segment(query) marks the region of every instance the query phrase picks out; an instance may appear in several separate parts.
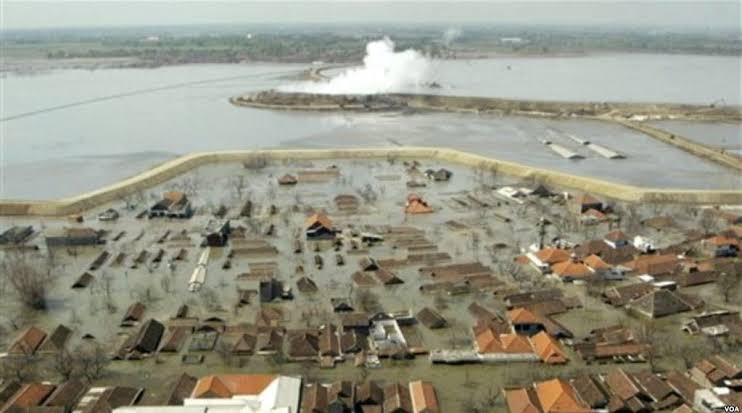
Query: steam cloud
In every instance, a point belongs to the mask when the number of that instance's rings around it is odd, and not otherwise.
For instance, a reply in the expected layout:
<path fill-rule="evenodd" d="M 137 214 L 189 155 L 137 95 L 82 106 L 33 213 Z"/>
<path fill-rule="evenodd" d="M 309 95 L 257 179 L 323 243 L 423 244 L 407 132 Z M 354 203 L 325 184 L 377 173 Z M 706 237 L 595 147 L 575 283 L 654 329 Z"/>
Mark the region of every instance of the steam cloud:
<path fill-rule="evenodd" d="M 442 40 L 445 46 L 449 46 L 463 34 L 462 30 L 457 28 L 449 28 L 443 33 Z"/>
<path fill-rule="evenodd" d="M 350 69 L 326 81 L 309 83 L 309 82 L 285 86 L 278 89 L 289 92 L 299 92 L 325 94 L 375 94 L 408 91 L 418 88 L 426 84 L 430 70 L 431 63 L 428 57 L 417 51 L 412 49 L 396 52 L 394 42 L 387 37 L 380 40 L 371 42 L 367 44 L 362 67 Z"/>

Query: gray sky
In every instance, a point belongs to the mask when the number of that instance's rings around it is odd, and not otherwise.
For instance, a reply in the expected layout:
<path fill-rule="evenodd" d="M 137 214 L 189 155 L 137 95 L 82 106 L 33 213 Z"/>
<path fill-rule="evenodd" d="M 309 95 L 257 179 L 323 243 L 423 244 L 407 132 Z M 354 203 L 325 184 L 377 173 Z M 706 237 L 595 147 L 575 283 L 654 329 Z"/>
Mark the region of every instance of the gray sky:
<path fill-rule="evenodd" d="M 477 23 L 513 23 L 599 25 L 632 25 L 717 30 L 739 29 L 742 13 L 739 0 L 733 1 L 685 0 L 675 1 L 651 0 L 618 1 L 596 0 L 569 1 L 497 0 L 469 2 L 439 1 L 290 1 L 259 2 L 255 1 L 119 1 L 113 0 L 79 1 L 57 0 L 53 1 L 1 0 L 2 29 L 76 27 L 177 25 L 185 24 L 296 23 L 447 23 L 454 24 Z"/>

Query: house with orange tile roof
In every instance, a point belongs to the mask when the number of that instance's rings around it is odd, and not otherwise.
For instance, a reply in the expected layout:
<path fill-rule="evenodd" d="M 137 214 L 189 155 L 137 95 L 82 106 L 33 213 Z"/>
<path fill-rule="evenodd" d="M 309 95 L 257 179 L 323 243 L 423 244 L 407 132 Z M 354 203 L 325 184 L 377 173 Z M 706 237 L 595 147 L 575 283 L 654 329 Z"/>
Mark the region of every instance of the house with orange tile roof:
<path fill-rule="evenodd" d="M 557 378 L 535 384 L 536 394 L 538 398 L 541 408 L 544 413 L 587 413 L 592 411 L 577 395 L 573 387 L 565 380 Z"/>
<path fill-rule="evenodd" d="M 511 354 L 528 354 L 533 352 L 533 349 L 528 337 L 516 334 L 502 334 L 499 338 L 504 352 Z"/>
<path fill-rule="evenodd" d="M 575 258 L 572 258 L 565 261 L 557 263 L 551 266 L 552 274 L 563 282 L 571 282 L 577 280 L 583 280 L 592 276 L 594 273 L 591 268 L 587 266 L 584 262 L 580 261 Z"/>
<path fill-rule="evenodd" d="M 535 252 L 530 252 L 525 254 L 532 266 L 543 273 L 549 272 L 551 265 L 571 259 L 570 258 L 570 253 L 566 250 L 558 248 L 548 247 Z"/>
<path fill-rule="evenodd" d="M 533 350 L 545 364 L 562 364 L 567 363 L 569 359 L 559 343 L 546 332 L 543 331 L 531 337 L 531 342 L 533 346 Z"/>
<path fill-rule="evenodd" d="M 184 400 L 184 406 L 201 407 L 224 405 L 243 406 L 256 413 L 277 413 L 286 411 L 297 412 L 299 407 L 299 402 L 302 382 L 301 378 L 268 374 L 222 374 L 206 376 L 198 380 L 190 398 Z M 231 398 L 229 402 L 224 401 Z"/>
<path fill-rule="evenodd" d="M 530 388 L 518 388 L 516 389 L 506 389 L 503 391 L 505 400 L 510 413 L 542 413 L 539 401 L 534 389 Z"/>
<path fill-rule="evenodd" d="M 659 255 L 646 255 L 638 257 L 633 260 L 629 261 L 624 264 L 627 268 L 631 269 L 633 273 L 640 275 L 647 274 L 652 276 L 672 273 L 680 269 L 684 260 L 673 254 L 663 254 Z"/>
<path fill-rule="evenodd" d="M 315 213 L 306 218 L 304 228 L 305 226 L 305 232 L 308 239 L 321 239 L 334 238 L 335 234 L 332 221 L 324 214 L 320 213 Z"/>
<path fill-rule="evenodd" d="M 499 339 L 499 335 L 495 329 L 491 327 L 485 327 L 487 328 L 482 328 L 475 332 L 475 341 L 476 349 L 480 354 L 485 353 L 502 353 L 503 349 Z"/>
<path fill-rule="evenodd" d="M 480 328 L 475 330 L 475 344 L 478 355 L 480 361 L 489 362 L 524 361 L 538 361 L 528 337 L 512 333 L 498 334 L 494 328 Z"/>
<path fill-rule="evenodd" d="M 432 213 L 433 209 L 430 205 L 419 196 L 417 195 L 409 195 L 406 202 L 405 209 L 405 213 L 410 214 L 415 214 Z"/>
<path fill-rule="evenodd" d="M 703 245 L 712 250 L 715 257 L 731 257 L 736 256 L 739 249 L 739 240 L 735 237 L 720 234 L 704 240 Z"/>
<path fill-rule="evenodd" d="M 587 194 L 581 194 L 576 196 L 571 200 L 570 207 L 572 210 L 578 213 L 583 213 L 591 209 L 596 211 L 603 212 L 604 209 L 603 202 L 591 195 Z"/>
<path fill-rule="evenodd" d="M 158 217 L 179 218 L 190 218 L 193 214 L 193 209 L 190 201 L 184 192 L 176 191 L 168 191 L 163 194 L 162 199 L 155 204 L 149 209 L 148 214 L 150 218 Z"/>
<path fill-rule="evenodd" d="M 47 333 L 36 327 L 32 326 L 22 332 L 20 336 L 10 345 L 7 352 L 12 355 L 33 355 L 47 337 Z"/>
<path fill-rule="evenodd" d="M 584 223 L 593 223 L 604 222 L 608 220 L 608 216 L 604 213 L 596 209 L 590 208 L 582 213 L 580 216 L 580 221 Z"/>
<path fill-rule="evenodd" d="M 519 308 L 514 308 L 508 311 L 506 315 L 509 323 L 511 324 L 513 332 L 517 334 L 521 334 L 530 336 L 544 330 L 545 327 L 541 317 L 530 310 L 526 308 L 521 307 Z"/>
<path fill-rule="evenodd" d="M 22 412 L 41 405 L 52 393 L 56 387 L 56 386 L 49 384 L 35 383 L 26 384 L 0 407 L 0 412 Z"/>
<path fill-rule="evenodd" d="M 409 382 L 409 388 L 412 404 L 412 413 L 440 413 L 439 405 L 437 395 L 434 386 L 430 382 L 418 380 Z"/>
<path fill-rule="evenodd" d="M 594 272 L 607 271 L 614 267 L 602 260 L 598 255 L 593 254 L 584 258 L 583 263 Z"/>
<path fill-rule="evenodd" d="M 630 237 L 623 232 L 624 231 L 618 230 L 614 230 L 605 235 L 603 241 L 612 248 L 618 248 L 629 245 L 630 241 Z"/>

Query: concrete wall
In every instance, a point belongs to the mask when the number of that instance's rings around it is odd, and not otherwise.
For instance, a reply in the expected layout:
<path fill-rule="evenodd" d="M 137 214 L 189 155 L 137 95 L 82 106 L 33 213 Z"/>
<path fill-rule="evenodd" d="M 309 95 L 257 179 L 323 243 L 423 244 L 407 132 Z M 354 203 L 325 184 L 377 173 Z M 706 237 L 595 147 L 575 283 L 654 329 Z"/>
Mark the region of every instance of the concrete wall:
<path fill-rule="evenodd" d="M 316 150 L 264 150 L 207 152 L 190 154 L 167 162 L 135 176 L 106 187 L 73 197 L 58 200 L 40 201 L 0 201 L 0 215 L 63 216 L 81 212 L 155 186 L 203 165 L 226 162 L 243 162 L 258 158 L 274 161 L 293 160 L 351 159 L 431 159 L 449 162 L 487 170 L 495 170 L 499 173 L 532 180 L 549 186 L 570 188 L 613 199 L 634 202 L 653 202 L 703 204 L 742 204 L 742 190 L 682 190 L 643 188 L 615 183 L 502 161 L 451 149 L 415 147 L 395 148 Z"/>

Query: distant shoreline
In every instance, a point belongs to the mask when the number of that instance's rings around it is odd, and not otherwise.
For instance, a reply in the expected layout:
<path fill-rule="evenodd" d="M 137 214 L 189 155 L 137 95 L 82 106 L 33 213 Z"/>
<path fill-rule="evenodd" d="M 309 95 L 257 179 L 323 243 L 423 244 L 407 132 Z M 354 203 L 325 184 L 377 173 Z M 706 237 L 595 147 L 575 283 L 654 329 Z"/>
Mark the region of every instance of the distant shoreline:
<path fill-rule="evenodd" d="M 0 74 L 27 75 L 32 75 L 55 70 L 95 70 L 118 69 L 154 69 L 168 67 L 203 65 L 229 65 L 292 64 L 311 66 L 314 62 L 306 60 L 282 59 L 232 61 L 227 62 L 219 60 L 204 60 L 180 62 L 153 62 L 136 57 L 50 58 L 22 58 L 6 57 L 0 66 Z M 654 53 L 645 51 L 627 50 L 579 51 L 572 52 L 560 51 L 537 52 L 533 51 L 519 52 L 477 51 L 460 51 L 453 55 L 433 58 L 442 61 L 455 61 L 499 59 L 580 58 L 602 56 L 631 55 L 678 55 L 720 57 L 740 57 L 735 55 L 663 51 Z M 322 65 L 337 67 L 350 66 L 362 64 L 359 60 L 352 59 L 345 61 L 326 61 Z M 323 66 L 320 70 L 327 69 Z"/>

